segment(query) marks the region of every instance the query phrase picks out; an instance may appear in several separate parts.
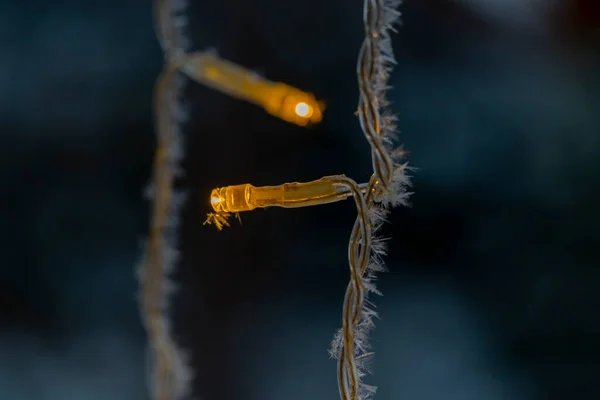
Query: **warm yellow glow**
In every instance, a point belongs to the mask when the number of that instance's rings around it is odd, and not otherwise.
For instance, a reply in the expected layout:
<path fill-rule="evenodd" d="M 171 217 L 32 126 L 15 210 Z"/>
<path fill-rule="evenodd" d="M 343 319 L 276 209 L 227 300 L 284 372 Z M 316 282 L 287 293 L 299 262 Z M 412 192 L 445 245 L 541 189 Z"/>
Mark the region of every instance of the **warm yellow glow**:
<path fill-rule="evenodd" d="M 278 83 L 274 83 L 270 88 L 264 104 L 265 109 L 270 113 L 286 121 L 302 126 L 319 123 L 322 118 L 322 112 L 324 109 L 324 104 L 316 99 L 311 93 L 303 92 L 286 84 Z"/>
<path fill-rule="evenodd" d="M 312 109 L 309 105 L 304 102 L 300 102 L 295 106 L 295 111 L 298 116 L 306 118 L 310 118 L 312 114 L 313 110 Z"/>
<path fill-rule="evenodd" d="M 211 53 L 204 52 L 188 54 L 182 62 L 181 71 L 194 80 L 231 96 L 251 102 L 261 106 L 269 113 L 288 122 L 303 126 L 319 123 L 322 119 L 322 114 L 324 110 L 324 103 L 317 100 L 313 94 L 283 83 L 270 81 L 245 68 L 222 59 Z"/>
<path fill-rule="evenodd" d="M 229 226 L 228 220 L 233 213 L 239 218 L 239 212 L 249 211 L 259 208 L 274 207 L 293 208 L 311 206 L 336 202 L 344 199 L 355 194 L 354 188 L 364 194 L 369 190 L 369 183 L 348 185 L 348 180 L 343 174 L 334 176 L 327 176 L 315 181 L 286 183 L 282 185 L 256 187 L 250 184 L 244 184 L 224 187 L 213 189 L 211 196 L 211 204 L 214 212 L 208 213 L 205 224 L 213 224 L 220 230 L 225 226 Z"/>
<path fill-rule="evenodd" d="M 256 187 L 250 184 L 235 185 L 214 189 L 211 194 L 211 204 L 215 213 L 237 213 L 245 211 L 250 211 L 256 208 L 262 208 L 274 206 L 288 208 L 302 207 L 335 202 L 345 199 L 353 193 L 341 182 L 345 177 L 341 176 L 328 176 L 315 181 L 286 183 L 282 185 Z M 359 189 L 362 193 L 368 188 L 368 184 L 359 185 Z"/>

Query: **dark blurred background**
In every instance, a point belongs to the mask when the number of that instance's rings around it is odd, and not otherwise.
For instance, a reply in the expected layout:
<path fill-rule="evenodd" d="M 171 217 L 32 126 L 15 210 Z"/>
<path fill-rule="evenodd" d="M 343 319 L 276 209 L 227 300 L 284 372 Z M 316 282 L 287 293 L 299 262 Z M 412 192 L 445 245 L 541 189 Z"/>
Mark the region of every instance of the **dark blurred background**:
<path fill-rule="evenodd" d="M 383 232 L 389 239 L 388 272 L 379 276 L 383 296 L 374 299 L 381 317 L 372 338 L 376 357 L 368 383 L 379 386 L 378 400 L 512 400 L 600 398 L 600 52 L 600 4 L 594 0 L 406 0 L 402 27 L 393 38 L 398 61 L 390 96 L 411 166 L 415 166 L 412 207 L 395 210 Z M 136 307 L 135 266 L 148 225 L 149 207 L 141 194 L 150 177 L 154 146 L 151 100 L 153 85 L 162 65 L 162 54 L 152 29 L 151 2 L 138 0 L 76 1 L 2 0 L 0 10 L 0 186 L 0 251 L 0 400 L 149 399 L 145 386 L 145 338 Z M 362 0 L 202 0 L 190 1 L 188 34 L 196 50 L 215 48 L 222 57 L 316 94 L 328 103 L 322 124 L 307 130 L 273 118 L 261 109 L 188 81 L 183 102 L 191 117 L 182 127 L 186 136 L 186 175 L 177 185 L 190 191 L 181 229 L 182 262 L 174 277 L 180 288 L 173 302 L 176 337 L 192 358 L 195 396 L 208 400 L 328 400 L 337 398 L 335 361 L 328 358 L 328 345 L 341 320 L 341 306 L 348 274 L 345 250 L 355 215 L 352 202 L 294 210 L 272 209 L 243 214 L 243 222 L 221 232 L 203 224 L 212 187 L 249 182 L 258 185 L 309 180 L 340 172 L 365 182 L 371 170 L 368 147 L 354 115 L 358 97 L 354 69 L 362 34 Z"/>

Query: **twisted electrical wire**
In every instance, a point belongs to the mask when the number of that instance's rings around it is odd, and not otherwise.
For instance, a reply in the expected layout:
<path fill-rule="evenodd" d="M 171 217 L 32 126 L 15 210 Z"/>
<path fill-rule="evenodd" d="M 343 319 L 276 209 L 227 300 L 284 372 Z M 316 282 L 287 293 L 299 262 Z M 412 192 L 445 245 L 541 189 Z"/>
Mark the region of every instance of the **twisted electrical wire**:
<path fill-rule="evenodd" d="M 375 387 L 363 384 L 360 380 L 365 373 L 359 366 L 357 361 L 370 355 L 366 336 L 373 325 L 374 311 L 365 306 L 366 286 L 370 285 L 372 277 L 366 276 L 369 269 L 377 270 L 380 266 L 378 258 L 385 251 L 378 240 L 378 248 L 374 248 L 375 239 L 371 237 L 371 232 L 376 230 L 387 211 L 383 206 L 395 205 L 404 201 L 406 194 L 403 188 L 409 183 L 405 173 L 406 165 L 396 164 L 392 150 L 384 143 L 384 139 L 390 139 L 395 129 L 392 118 L 385 118 L 382 125 L 382 108 L 386 106 L 385 93 L 388 76 L 394 59 L 388 34 L 400 14 L 395 9 L 399 4 L 400 0 L 364 0 L 363 16 L 365 35 L 359 53 L 357 67 L 357 75 L 360 94 L 358 109 L 358 114 L 361 128 L 371 148 L 372 164 L 374 173 L 369 182 L 369 188 L 363 198 L 351 235 L 348 250 L 350 280 L 344 297 L 342 327 L 334 340 L 332 352 L 338 359 L 338 386 L 341 400 L 355 400 L 368 398 L 374 393 Z M 376 226 L 371 230 L 371 224 Z"/>
<path fill-rule="evenodd" d="M 170 295 L 173 288 L 168 275 L 177 262 L 177 235 L 179 210 L 183 201 L 183 196 L 172 188 L 180 171 L 179 166 L 182 156 L 182 135 L 178 127 L 183 118 L 178 99 L 180 80 L 177 73 L 180 50 L 183 46 L 182 40 L 176 29 L 176 12 L 184 3 L 168 0 L 154 0 L 155 28 L 158 39 L 165 54 L 164 68 L 156 82 L 154 96 L 154 107 L 157 147 L 154 159 L 153 176 L 149 194 L 152 199 L 152 216 L 150 229 L 144 252 L 144 259 L 139 270 L 140 293 L 139 298 L 142 319 L 148 335 L 148 376 L 151 398 L 157 400 L 169 400 L 185 396 L 191 374 L 186 365 L 185 358 L 173 340 L 168 316 Z"/>

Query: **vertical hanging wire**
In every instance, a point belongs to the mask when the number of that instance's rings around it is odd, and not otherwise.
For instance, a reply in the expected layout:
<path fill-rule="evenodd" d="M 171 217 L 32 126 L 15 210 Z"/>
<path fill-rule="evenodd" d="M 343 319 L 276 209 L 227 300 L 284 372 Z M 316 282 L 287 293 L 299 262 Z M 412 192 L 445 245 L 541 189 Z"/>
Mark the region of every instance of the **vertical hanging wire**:
<path fill-rule="evenodd" d="M 166 0 L 155 0 L 153 6 L 156 34 L 165 55 L 164 67 L 155 85 L 154 104 L 156 143 L 152 180 L 148 194 L 152 201 L 150 229 L 144 252 L 144 258 L 139 270 L 139 299 L 142 318 L 148 337 L 148 381 L 151 398 L 155 400 L 166 400 L 179 399 L 186 395 L 191 377 L 191 371 L 187 368 L 185 357 L 173 340 L 169 318 L 169 303 L 173 288 L 169 275 L 178 261 L 177 236 L 180 210 L 184 200 L 184 194 L 174 190 L 174 182 L 181 172 L 180 165 L 183 155 L 183 135 L 178 126 L 183 122 L 185 115 L 180 105 L 179 97 L 182 87 L 181 78 L 178 74 L 177 62 L 181 59 L 184 47 L 183 38 L 177 31 L 177 25 L 182 19 L 175 14 L 185 5 L 181 2 Z"/>
<path fill-rule="evenodd" d="M 364 196 L 364 205 L 357 208 L 358 214 L 350 239 L 348 250 L 348 259 L 350 271 L 350 281 L 346 289 L 343 306 L 342 328 L 334 338 L 331 354 L 338 359 L 338 386 L 341 400 L 363 400 L 372 396 L 377 389 L 360 381 L 366 372 L 361 363 L 372 355 L 368 350 L 368 333 L 374 327 L 373 320 L 376 314 L 366 299 L 367 292 L 378 293 L 373 284 L 374 272 L 384 269 L 381 257 L 385 252 L 383 240 L 370 236 L 375 233 L 383 221 L 390 207 L 405 203 L 408 195 L 405 189 L 409 184 L 406 164 L 398 164 L 403 153 L 386 144 L 392 142 L 396 129 L 393 117 L 384 110 L 387 105 L 385 94 L 388 79 L 394 60 L 389 34 L 401 14 L 395 9 L 400 5 L 400 0 L 364 0 L 363 16 L 365 36 L 359 52 L 357 66 L 357 79 L 360 93 L 358 111 L 360 126 L 371 148 L 372 164 L 374 173 L 369 182 L 369 188 Z"/>

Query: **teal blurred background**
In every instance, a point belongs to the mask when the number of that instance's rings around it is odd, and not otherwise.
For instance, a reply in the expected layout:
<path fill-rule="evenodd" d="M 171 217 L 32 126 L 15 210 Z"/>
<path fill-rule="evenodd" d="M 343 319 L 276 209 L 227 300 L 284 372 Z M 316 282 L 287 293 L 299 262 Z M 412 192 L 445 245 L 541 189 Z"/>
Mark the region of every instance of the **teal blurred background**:
<path fill-rule="evenodd" d="M 383 232 L 389 239 L 388 271 L 379 277 L 383 297 L 373 298 L 381 317 L 373 336 L 375 362 L 367 383 L 379 386 L 377 400 L 482 400 L 596 399 L 600 397 L 600 62 L 600 4 L 593 0 L 559 1 L 407 0 L 403 6 L 403 26 L 393 38 L 397 61 L 390 95 L 410 164 L 415 167 L 412 207 L 395 210 Z M 145 383 L 145 338 L 136 307 L 135 265 L 148 227 L 149 207 L 141 194 L 150 178 L 155 141 L 152 123 L 152 88 L 163 62 L 153 29 L 150 1 L 129 0 L 82 3 L 70 0 L 50 1 L 0 2 L 0 186 L 0 252 L 0 400 L 148 399 Z M 174 300 L 173 318 L 177 340 L 189 352 L 196 375 L 193 392 L 199 400 L 336 399 L 337 393 L 335 361 L 328 358 L 328 346 L 341 321 L 341 307 L 347 279 L 346 247 L 356 212 L 350 202 L 296 210 L 268 209 L 242 215 L 243 222 L 221 232 L 202 225 L 212 187 L 250 182 L 258 186 L 308 180 L 341 173 L 365 182 L 371 169 L 369 150 L 354 113 L 358 98 L 354 66 L 362 33 L 362 1 L 190 0 L 188 34 L 196 50 L 213 48 L 224 58 L 314 93 L 328 103 L 322 124 L 307 130 L 273 118 L 261 109 L 188 81 L 183 101 L 191 116 L 182 128 L 186 136 L 185 175 L 177 185 L 190 191 L 181 229 L 182 262 L 174 277 L 180 288 Z"/>

